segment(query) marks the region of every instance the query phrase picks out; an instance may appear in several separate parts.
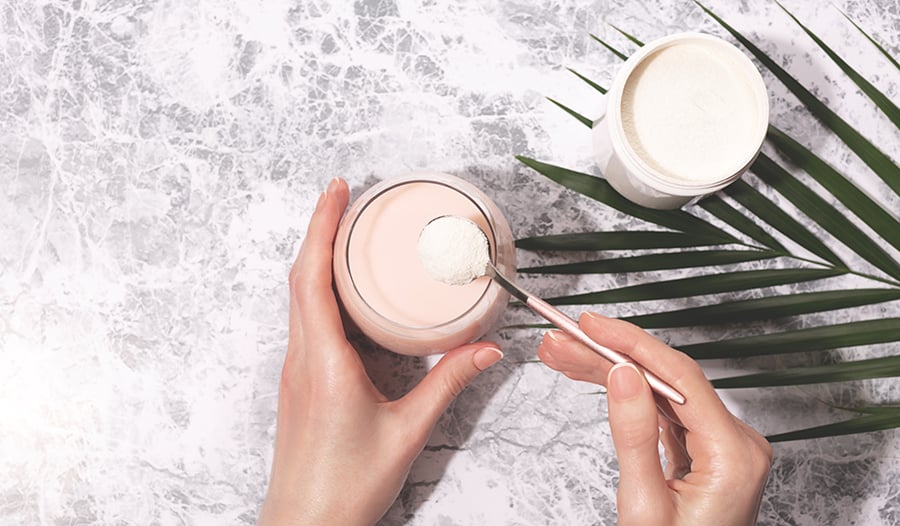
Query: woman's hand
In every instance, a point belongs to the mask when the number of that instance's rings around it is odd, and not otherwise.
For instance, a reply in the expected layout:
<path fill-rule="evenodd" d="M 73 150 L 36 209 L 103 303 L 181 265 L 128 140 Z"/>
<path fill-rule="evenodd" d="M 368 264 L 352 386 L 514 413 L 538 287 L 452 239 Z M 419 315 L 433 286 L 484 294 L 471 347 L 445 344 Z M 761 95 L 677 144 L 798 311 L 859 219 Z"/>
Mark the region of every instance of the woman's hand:
<path fill-rule="evenodd" d="M 350 197 L 346 183 L 336 178 L 318 201 L 299 254 L 290 274 L 289 342 L 280 382 L 274 459 L 268 492 L 259 521 L 259 525 L 359 525 L 375 523 L 386 511 L 400 491 L 415 457 L 421 452 L 434 425 L 449 403 L 482 371 L 503 357 L 495 343 L 474 343 L 448 352 L 417 386 L 400 400 L 389 401 L 371 382 L 356 351 L 346 339 L 332 285 L 332 245 L 337 226 Z"/>
<path fill-rule="evenodd" d="M 719 398 L 697 363 L 632 324 L 587 313 L 580 320 L 581 329 L 599 343 L 628 355 L 637 362 L 645 365 L 686 397 L 687 401 L 682 407 L 661 402 L 659 410 L 677 420 L 679 425 L 660 415 L 653 395 L 645 379 L 632 364 L 614 366 L 560 331 L 549 331 L 543 340 L 537 354 L 545 364 L 571 378 L 606 385 L 608 392 L 609 422 L 620 468 L 617 498 L 618 525 L 711 525 L 734 526 L 755 524 L 772 460 L 772 450 L 765 438 L 729 412 Z M 668 462 L 665 473 L 661 467 L 658 445 L 661 439 Z"/>

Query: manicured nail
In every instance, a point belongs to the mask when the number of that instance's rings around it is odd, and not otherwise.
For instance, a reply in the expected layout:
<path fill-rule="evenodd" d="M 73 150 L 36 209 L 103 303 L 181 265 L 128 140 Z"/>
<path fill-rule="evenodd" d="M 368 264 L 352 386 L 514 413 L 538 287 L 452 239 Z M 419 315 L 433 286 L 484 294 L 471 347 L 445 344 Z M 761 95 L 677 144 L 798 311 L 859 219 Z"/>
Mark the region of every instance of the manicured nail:
<path fill-rule="evenodd" d="M 546 333 L 549 338 L 555 342 L 559 343 L 563 343 L 571 341 L 573 339 L 569 335 L 560 330 L 554 330 L 550 330 Z"/>
<path fill-rule="evenodd" d="M 597 321 L 605 319 L 604 318 L 604 317 L 596 313 L 590 311 L 586 311 L 582 314 L 592 320 L 597 320 Z"/>
<path fill-rule="evenodd" d="M 330 182 L 327 188 L 327 193 L 332 194 L 336 191 L 340 183 L 340 179 L 338 177 L 334 177 Z"/>
<path fill-rule="evenodd" d="M 608 379 L 608 393 L 616 402 L 622 402 L 630 400 L 638 396 L 642 389 L 644 381 L 642 373 L 631 363 L 620 363 L 611 368 Z"/>
<path fill-rule="evenodd" d="M 503 358 L 503 352 L 498 348 L 488 346 L 490 347 L 484 347 L 476 351 L 473 358 L 474 365 L 481 371 L 483 371 Z"/>

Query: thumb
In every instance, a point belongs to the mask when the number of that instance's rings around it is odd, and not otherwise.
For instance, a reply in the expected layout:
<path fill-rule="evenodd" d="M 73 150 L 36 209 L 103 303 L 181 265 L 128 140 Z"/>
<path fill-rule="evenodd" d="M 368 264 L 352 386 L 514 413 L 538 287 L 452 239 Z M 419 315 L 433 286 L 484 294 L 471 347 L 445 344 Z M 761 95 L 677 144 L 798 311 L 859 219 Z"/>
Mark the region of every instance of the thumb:
<path fill-rule="evenodd" d="M 620 470 L 617 498 L 619 524 L 656 524 L 657 514 L 664 511 L 665 504 L 668 500 L 668 488 L 661 466 L 658 447 L 659 435 L 657 410 L 652 393 L 644 377 L 632 363 L 622 363 L 611 368 L 607 382 L 609 422 Z"/>
<path fill-rule="evenodd" d="M 501 359 L 504 355 L 496 344 L 488 342 L 479 342 L 463 346 L 447 352 L 418 385 L 401 400 L 414 419 L 426 424 L 430 429 L 448 406 L 478 374 Z"/>

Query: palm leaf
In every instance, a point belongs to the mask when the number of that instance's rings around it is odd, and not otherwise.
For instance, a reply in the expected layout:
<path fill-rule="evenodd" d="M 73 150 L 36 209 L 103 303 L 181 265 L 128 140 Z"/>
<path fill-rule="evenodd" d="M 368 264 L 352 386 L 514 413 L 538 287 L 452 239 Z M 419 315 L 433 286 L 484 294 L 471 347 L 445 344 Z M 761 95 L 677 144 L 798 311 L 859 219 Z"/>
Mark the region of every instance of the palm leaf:
<path fill-rule="evenodd" d="M 552 98 L 548 97 L 547 96 L 547 100 L 563 110 L 583 124 L 588 127 L 592 127 L 592 120 L 586 117 L 571 109 L 559 102 Z"/>
<path fill-rule="evenodd" d="M 804 170 L 852 212 L 888 242 L 896 249 L 900 251 L 900 223 L 880 205 L 854 185 L 847 178 L 777 127 L 770 125 L 767 137 L 772 144 L 792 162 Z"/>
<path fill-rule="evenodd" d="M 894 214 L 858 188 L 853 182 L 775 126 L 770 126 L 768 140 L 791 162 L 802 169 L 846 207 L 846 212 L 835 208 L 772 159 L 762 154 L 753 168 L 762 181 L 774 189 L 829 234 L 895 280 L 865 274 L 850 268 L 818 237 L 770 199 L 742 180 L 724 191 L 740 208 L 715 195 L 700 202 L 700 206 L 715 218 L 753 241 L 745 244 L 710 222 L 683 211 L 652 211 L 627 205 L 606 183 L 588 175 L 524 158 L 519 160 L 551 179 L 630 215 L 679 232 L 688 236 L 698 236 L 703 240 L 681 252 L 662 252 L 592 261 L 533 267 L 521 271 L 567 274 L 649 271 L 700 266 L 727 264 L 779 256 L 793 262 L 811 262 L 808 258 L 793 253 L 771 234 L 777 231 L 821 259 L 821 269 L 789 269 L 733 272 L 652 283 L 550 299 L 557 304 L 615 303 L 720 293 L 779 284 L 790 284 L 848 273 L 889 284 L 891 288 L 837 290 L 784 294 L 622 318 L 647 328 L 684 327 L 701 324 L 736 324 L 900 300 L 900 264 L 880 246 L 878 241 L 848 221 L 844 214 L 853 213 L 892 247 L 900 250 L 900 223 Z M 814 351 L 900 341 L 900 317 L 852 322 L 728 340 L 677 346 L 697 359 Z M 726 29 L 794 93 L 813 115 L 834 132 L 894 192 L 900 195 L 900 170 L 895 163 L 824 104 L 756 46 L 704 6 L 699 7 Z M 884 358 L 767 372 L 715 381 L 722 387 L 788 385 L 898 376 L 900 355 Z M 900 427 L 900 406 L 853 408 L 864 415 L 847 421 L 768 437 L 774 441 L 822 437 Z M 898 107 L 785 9 L 798 25 L 893 122 L 898 125 Z M 752 250 L 689 250 L 714 239 L 743 246 Z M 848 20 L 898 69 L 898 62 L 876 41 L 847 16 Z M 591 34 L 592 38 L 624 61 L 626 54 Z M 569 70 L 600 93 L 607 91 L 589 78 Z M 619 245 L 639 246 L 641 233 L 633 239 L 619 238 Z M 611 26 L 631 42 L 642 47 L 642 41 L 619 28 Z M 588 119 L 558 103 L 565 111 L 588 127 Z M 559 237 L 557 250 L 571 249 L 574 245 Z M 510 327 L 550 327 L 546 324 L 525 324 Z"/>
<path fill-rule="evenodd" d="M 886 430 L 900 427 L 900 407 L 896 411 L 874 414 L 870 414 L 841 422 L 808 428 L 802 430 L 766 436 L 770 442 L 779 442 L 836 436 Z"/>
<path fill-rule="evenodd" d="M 738 180 L 726 189 L 725 193 L 753 213 L 760 219 L 767 222 L 773 227 L 814 254 L 829 262 L 843 268 L 844 262 L 820 240 L 806 228 L 782 209 L 743 180 Z"/>
<path fill-rule="evenodd" d="M 699 236 L 675 232 L 647 231 L 633 231 L 631 232 L 595 232 L 538 236 L 520 239 L 516 241 L 516 247 L 529 250 L 552 250 L 573 251 L 596 250 L 628 250 L 666 248 L 678 248 L 700 246 L 717 245 L 722 243 L 721 238 L 710 236 Z"/>
<path fill-rule="evenodd" d="M 649 271 L 731 264 L 750 261 L 755 261 L 778 257 L 779 253 L 772 251 L 748 250 L 706 250 L 698 251 L 652 254 L 594 261 L 545 266 L 521 268 L 517 271 L 521 273 L 586 274 Z"/>
<path fill-rule="evenodd" d="M 605 180 L 586 174 L 552 165 L 521 156 L 516 156 L 516 159 L 548 178 L 568 188 L 607 205 L 624 213 L 670 229 L 701 236 L 718 237 L 723 244 L 737 241 L 734 237 L 715 226 L 683 211 L 669 211 L 648 209 L 632 203 L 613 190 Z"/>
<path fill-rule="evenodd" d="M 627 59 L 627 55 L 612 46 L 596 36 L 592 34 L 588 35 L 593 39 L 598 42 L 611 52 L 618 57 L 623 60 Z"/>
<path fill-rule="evenodd" d="M 861 33 L 898 69 L 900 69 L 900 65 L 894 57 L 888 53 L 885 49 L 857 24 L 851 18 L 841 11 L 840 11 L 843 16 Z"/>
<path fill-rule="evenodd" d="M 645 328 L 689 327 L 698 325 L 731 324 L 820 312 L 880 303 L 900 299 L 900 290 L 888 289 L 856 289 L 789 294 L 723 303 L 701 307 L 627 317 L 625 320 Z"/>
<path fill-rule="evenodd" d="M 782 386 L 851 381 L 900 376 L 900 356 L 888 356 L 878 358 L 811 367 L 805 367 L 717 379 L 712 381 L 714 388 L 741 388 Z"/>
<path fill-rule="evenodd" d="M 820 39 L 779 2 L 776 0 L 776 4 L 796 22 L 800 27 L 840 68 L 860 89 L 864 93 L 880 108 L 897 127 L 900 127 L 900 109 L 873 85 L 864 78 Z"/>
<path fill-rule="evenodd" d="M 886 318 L 882 319 L 859 321 L 764 335 L 678 346 L 681 351 L 696 359 L 709 359 L 741 357 L 815 351 L 891 342 L 900 339 L 900 318 Z"/>
<path fill-rule="evenodd" d="M 712 214 L 742 233 L 762 244 L 766 247 L 773 249 L 782 253 L 787 254 L 787 249 L 777 240 L 757 224 L 719 197 L 714 195 L 700 201 L 699 205 L 708 212 Z"/>
<path fill-rule="evenodd" d="M 565 68 L 597 91 L 603 94 L 607 93 L 607 90 L 588 78 L 571 68 Z"/>
<path fill-rule="evenodd" d="M 756 175 L 779 192 L 810 218 L 814 220 L 828 232 L 870 263 L 896 279 L 900 280 L 900 265 L 880 247 L 836 209 L 817 194 L 800 182 L 766 155 L 761 153 L 751 168 Z"/>
<path fill-rule="evenodd" d="M 836 269 L 767 269 L 763 270 L 737 271 L 710 275 L 690 277 L 630 286 L 602 291 L 548 298 L 546 301 L 554 305 L 578 305 L 601 304 L 664 299 L 730 292 L 816 280 L 842 275 L 844 271 Z"/>
<path fill-rule="evenodd" d="M 612 28 L 624 36 L 629 40 L 641 48 L 645 43 L 643 42 L 632 35 L 617 27 L 611 24 L 607 24 Z"/>
<path fill-rule="evenodd" d="M 828 127 L 882 179 L 896 194 L 900 195 L 900 169 L 885 154 L 818 99 L 760 49 L 705 6 L 694 0 L 696 4 L 740 42 L 762 63 L 824 124 Z"/>

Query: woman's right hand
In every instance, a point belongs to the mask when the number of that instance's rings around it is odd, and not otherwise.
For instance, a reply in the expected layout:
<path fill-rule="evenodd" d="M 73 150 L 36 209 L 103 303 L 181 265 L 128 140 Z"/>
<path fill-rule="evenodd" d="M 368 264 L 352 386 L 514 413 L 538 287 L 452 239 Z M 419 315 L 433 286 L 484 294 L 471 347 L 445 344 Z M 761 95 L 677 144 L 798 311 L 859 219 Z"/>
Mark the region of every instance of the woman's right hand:
<path fill-rule="evenodd" d="M 643 364 L 685 396 L 687 402 L 682 406 L 665 404 L 658 409 L 676 419 L 678 423 L 660 415 L 652 392 L 643 375 L 631 364 L 613 365 L 560 331 L 548 331 L 537 353 L 545 364 L 573 379 L 607 385 L 609 421 L 620 469 L 617 503 L 619 525 L 711 525 L 734 526 L 755 524 L 772 460 L 772 448 L 764 437 L 729 412 L 696 362 L 632 324 L 586 312 L 579 321 L 581 329 L 599 343 L 628 355 L 638 363 Z M 658 444 L 661 439 L 668 462 L 665 473 L 661 466 Z"/>

